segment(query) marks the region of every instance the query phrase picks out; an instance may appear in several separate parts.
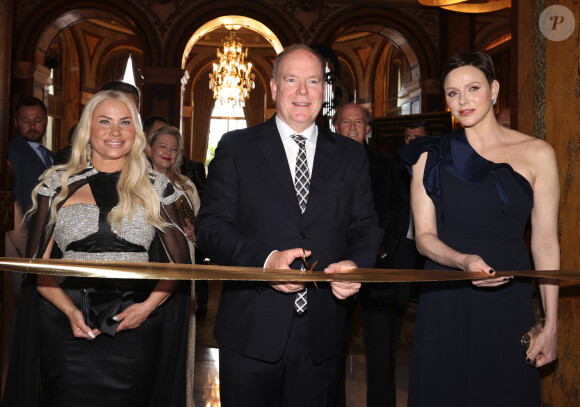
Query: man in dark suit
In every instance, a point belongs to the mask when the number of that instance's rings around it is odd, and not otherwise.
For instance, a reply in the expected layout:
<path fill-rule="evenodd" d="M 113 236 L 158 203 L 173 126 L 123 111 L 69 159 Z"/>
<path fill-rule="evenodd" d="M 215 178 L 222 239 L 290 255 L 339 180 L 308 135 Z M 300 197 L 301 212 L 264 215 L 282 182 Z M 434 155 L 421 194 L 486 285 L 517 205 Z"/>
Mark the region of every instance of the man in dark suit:
<path fill-rule="evenodd" d="M 414 225 L 411 211 L 410 196 L 410 188 L 411 176 L 402 160 L 397 160 L 397 170 L 401 184 L 401 190 L 405 208 L 404 210 L 403 225 L 399 239 L 399 243 L 394 258 L 394 268 L 401 269 L 423 269 L 424 265 L 425 259 L 417 250 L 414 238 Z M 411 292 L 412 283 L 399 283 L 399 291 L 397 295 L 395 318 L 394 341 L 393 353 L 395 353 L 398 343 L 403 319 Z M 420 119 L 414 119 L 404 128 L 404 143 L 407 144 L 418 137 L 424 137 L 430 135 L 430 129 L 427 121 Z"/>
<path fill-rule="evenodd" d="M 359 104 L 349 103 L 339 109 L 333 119 L 333 124 L 339 134 L 351 138 L 366 147 L 370 168 L 371 185 L 374 198 L 374 205 L 383 233 L 380 250 L 380 254 L 375 267 L 389 269 L 394 268 L 394 256 L 403 224 L 405 209 L 394 159 L 383 153 L 369 149 L 365 139 L 370 130 L 372 122 L 370 113 Z M 397 285 L 390 283 L 363 283 L 359 295 L 363 313 L 367 374 L 367 406 L 396 407 L 396 395 L 394 371 L 395 361 L 392 350 Z"/>
<path fill-rule="evenodd" d="M 398 249 L 396 255 L 396 268 L 409 269 L 418 269 L 423 267 L 424 257 L 419 254 L 416 248 L 414 237 L 414 228 L 410 204 L 410 186 L 411 176 L 403 163 L 400 159 L 398 162 L 398 171 L 401 182 L 401 189 L 405 207 L 403 225 L 399 239 Z M 408 145 L 410 141 L 420 137 L 425 137 L 430 135 L 430 129 L 427 121 L 419 119 L 414 119 L 408 124 L 404 130 L 404 143 Z"/>
<path fill-rule="evenodd" d="M 14 230 L 6 234 L 6 257 L 24 257 L 28 232 L 27 226 L 21 223 L 24 215 L 32 205 L 31 191 L 39 182 L 38 177 L 51 165 L 55 155 L 41 144 L 45 134 L 48 121 L 47 110 L 43 102 L 33 97 L 20 101 L 16 108 L 14 122 L 18 132 L 8 145 L 8 161 L 12 168 L 15 197 L 15 209 Z M 12 280 L 15 297 L 17 297 L 20 291 L 21 273 L 11 273 Z"/>
<path fill-rule="evenodd" d="M 23 216 L 32 204 L 31 191 L 39 182 L 38 177 L 51 165 L 55 155 L 41 144 L 45 134 L 48 121 L 47 110 L 43 102 L 33 97 L 21 101 L 16 108 L 14 122 L 18 132 L 15 138 L 9 143 L 8 152 L 8 160 L 12 168 L 14 179 L 15 205 L 15 230 L 11 238 L 18 256 L 23 256 L 26 242 L 26 227 L 20 228 L 20 224 Z"/>
<path fill-rule="evenodd" d="M 264 124 L 228 133 L 222 137 L 211 164 L 196 228 L 197 244 L 216 264 L 287 269 L 301 269 L 303 248 L 309 263 L 318 261 L 315 270 L 334 274 L 355 267 L 373 267 L 381 235 L 373 208 L 366 154 L 362 146 L 316 125 L 315 120 L 321 108 L 325 89 L 322 60 L 311 48 L 294 44 L 278 55 L 274 64 L 274 76 L 270 83 L 273 98 L 278 106 L 276 115 Z M 344 356 L 347 308 L 352 296 L 360 289 L 360 283 L 344 282 L 305 284 L 298 282 L 228 282 L 224 283 L 214 334 L 220 346 L 220 390 L 222 406 L 331 406 L 336 405 Z"/>

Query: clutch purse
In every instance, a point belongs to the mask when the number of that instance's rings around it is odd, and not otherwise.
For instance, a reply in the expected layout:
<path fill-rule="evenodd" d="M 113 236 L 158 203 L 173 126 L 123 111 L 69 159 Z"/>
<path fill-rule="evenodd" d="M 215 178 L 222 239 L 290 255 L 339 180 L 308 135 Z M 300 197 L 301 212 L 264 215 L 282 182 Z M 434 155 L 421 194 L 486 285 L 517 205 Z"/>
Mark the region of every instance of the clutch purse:
<path fill-rule="evenodd" d="M 119 323 L 111 318 L 133 303 L 130 293 L 125 295 L 117 290 L 104 290 L 96 288 L 86 288 L 81 290 L 81 307 L 85 322 L 90 328 L 97 328 L 103 333 L 113 337 L 115 334 Z"/>
<path fill-rule="evenodd" d="M 544 319 L 542 319 L 532 327 L 526 334 L 521 337 L 521 343 L 523 347 L 526 354 L 533 340 L 534 342 L 538 335 L 542 332 L 544 325 Z M 536 365 L 536 359 L 528 362 L 526 359 L 526 362 L 532 366 Z"/>
<path fill-rule="evenodd" d="M 193 227 L 195 225 L 196 217 L 186 197 L 182 194 L 175 203 L 177 208 L 180 219 L 183 225 L 185 225 L 185 220 L 188 220 Z"/>

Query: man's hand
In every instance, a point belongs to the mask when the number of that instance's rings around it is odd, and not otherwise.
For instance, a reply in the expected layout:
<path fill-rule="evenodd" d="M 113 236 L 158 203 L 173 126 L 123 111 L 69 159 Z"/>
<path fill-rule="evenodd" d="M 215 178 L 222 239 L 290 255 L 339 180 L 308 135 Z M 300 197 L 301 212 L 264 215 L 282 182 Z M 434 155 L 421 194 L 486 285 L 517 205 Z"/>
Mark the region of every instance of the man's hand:
<path fill-rule="evenodd" d="M 361 284 L 360 282 L 332 282 L 330 283 L 334 296 L 339 299 L 343 300 L 355 294 L 360 290 Z M 323 271 L 326 273 L 338 273 L 355 268 L 358 266 L 353 262 L 349 260 L 345 260 L 335 263 L 331 264 Z"/>
<path fill-rule="evenodd" d="M 270 256 L 266 264 L 265 268 L 282 269 L 290 269 L 290 264 L 298 258 L 302 258 L 303 253 L 305 253 L 305 258 L 311 255 L 311 251 L 305 251 L 301 248 L 296 248 L 277 252 L 273 252 Z M 285 293 L 291 293 L 298 292 L 304 289 L 305 285 L 304 283 L 296 282 L 283 282 L 281 283 L 272 283 L 271 286 L 278 291 Z"/>

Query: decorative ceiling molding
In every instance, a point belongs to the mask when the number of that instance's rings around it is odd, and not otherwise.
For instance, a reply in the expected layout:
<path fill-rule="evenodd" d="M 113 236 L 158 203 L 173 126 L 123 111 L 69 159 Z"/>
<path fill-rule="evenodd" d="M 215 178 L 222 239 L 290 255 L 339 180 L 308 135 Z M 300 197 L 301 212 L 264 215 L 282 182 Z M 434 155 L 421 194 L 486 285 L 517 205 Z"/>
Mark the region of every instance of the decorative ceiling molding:
<path fill-rule="evenodd" d="M 103 38 L 87 32 L 83 30 L 83 34 L 89 53 L 90 56 L 93 57 L 95 51 L 100 43 L 102 42 Z"/>
<path fill-rule="evenodd" d="M 368 46 L 354 49 L 355 53 L 357 54 L 360 59 L 363 70 L 364 71 L 366 72 L 368 60 L 371 52 L 371 47 L 370 45 Z"/>
<path fill-rule="evenodd" d="M 340 6 L 332 6 L 328 5 L 322 0 L 286 0 L 282 6 L 282 12 L 289 17 L 290 21 L 294 24 L 299 34 L 300 32 L 305 43 L 308 43 L 312 36 L 320 25 L 329 18 L 332 13 L 341 8 Z"/>
<path fill-rule="evenodd" d="M 166 36 L 168 29 L 173 25 L 176 18 L 184 14 L 187 10 L 193 6 L 194 1 L 182 0 L 143 0 L 139 2 L 130 1 L 135 4 L 137 8 L 141 7 L 152 20 L 158 31 L 162 40 Z"/>
<path fill-rule="evenodd" d="M 430 39 L 434 48 L 434 49 L 438 50 L 439 38 L 440 25 L 439 18 L 440 13 L 436 10 L 424 9 L 405 9 L 401 8 L 399 11 L 404 13 L 410 16 L 419 23 L 418 25 L 427 35 Z"/>

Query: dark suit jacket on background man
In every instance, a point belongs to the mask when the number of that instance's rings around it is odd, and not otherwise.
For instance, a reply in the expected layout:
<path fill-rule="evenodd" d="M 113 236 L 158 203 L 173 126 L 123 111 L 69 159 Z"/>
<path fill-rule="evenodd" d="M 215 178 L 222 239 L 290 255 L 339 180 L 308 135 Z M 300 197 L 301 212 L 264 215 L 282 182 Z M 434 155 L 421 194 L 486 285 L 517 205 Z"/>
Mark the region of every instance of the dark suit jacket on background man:
<path fill-rule="evenodd" d="M 10 142 L 8 152 L 8 159 L 11 165 L 14 176 L 14 184 L 15 200 L 22 208 L 24 214 L 32 205 L 31 193 L 33 188 L 38 184 L 40 175 L 47 169 L 47 165 L 42 160 L 28 142 L 18 135 Z M 49 153 L 53 159 L 55 154 L 50 152 Z"/>

